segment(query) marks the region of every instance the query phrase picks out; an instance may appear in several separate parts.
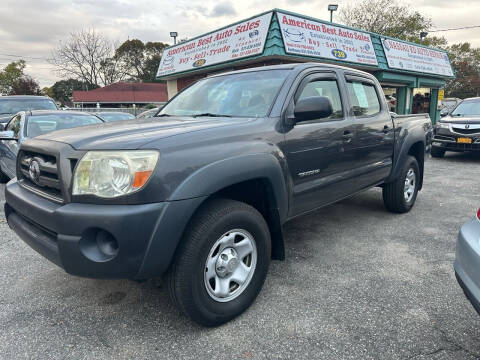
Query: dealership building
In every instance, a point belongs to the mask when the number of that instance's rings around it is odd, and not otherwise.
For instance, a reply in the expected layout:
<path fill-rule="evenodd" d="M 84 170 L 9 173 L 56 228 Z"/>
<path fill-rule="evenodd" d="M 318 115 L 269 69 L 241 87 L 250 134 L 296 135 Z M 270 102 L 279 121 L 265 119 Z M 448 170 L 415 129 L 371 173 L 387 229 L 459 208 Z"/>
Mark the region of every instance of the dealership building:
<path fill-rule="evenodd" d="M 446 80 L 455 77 L 450 62 L 445 51 L 431 48 L 397 39 L 344 26 L 278 9 L 274 9 L 202 35 L 165 49 L 157 74 L 157 80 L 166 80 L 169 99 L 179 91 L 193 82 L 208 75 L 227 71 L 267 65 L 301 62 L 313 62 L 337 64 L 366 71 L 374 75 L 381 84 L 391 111 L 401 114 L 420 113 L 428 113 L 435 123 L 439 117 L 439 107 Z"/>

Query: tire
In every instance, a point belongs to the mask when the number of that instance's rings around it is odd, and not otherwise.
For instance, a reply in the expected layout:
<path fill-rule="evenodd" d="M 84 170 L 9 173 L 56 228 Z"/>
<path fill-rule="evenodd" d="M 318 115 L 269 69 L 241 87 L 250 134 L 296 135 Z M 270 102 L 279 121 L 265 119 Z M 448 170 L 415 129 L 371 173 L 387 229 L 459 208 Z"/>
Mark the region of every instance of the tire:
<path fill-rule="evenodd" d="M 386 209 L 395 213 L 405 213 L 411 210 L 416 200 L 420 178 L 420 173 L 418 163 L 415 157 L 411 156 L 408 156 L 399 177 L 393 182 L 385 184 L 383 188 L 383 199 Z M 407 190 L 407 175 L 409 180 L 409 187 Z M 412 183 L 412 173 L 414 174 L 413 181 L 413 186 Z"/>
<path fill-rule="evenodd" d="M 430 152 L 432 157 L 438 158 L 442 158 L 445 154 L 445 150 L 438 147 L 432 146 L 431 148 L 431 152 Z"/>
<path fill-rule="evenodd" d="M 255 299 L 261 290 L 267 274 L 271 256 L 271 241 L 268 226 L 261 214 L 254 208 L 242 202 L 223 199 L 217 199 L 209 201 L 198 210 L 191 221 L 177 250 L 174 261 L 167 274 L 168 291 L 172 300 L 180 310 L 194 321 L 205 326 L 217 326 L 227 322 L 245 311 Z M 235 276 L 244 278 L 243 283 L 235 282 Z M 251 250 L 245 250 L 249 247 L 244 244 L 251 244 Z M 241 272 L 241 276 L 237 275 L 237 270 Z"/>

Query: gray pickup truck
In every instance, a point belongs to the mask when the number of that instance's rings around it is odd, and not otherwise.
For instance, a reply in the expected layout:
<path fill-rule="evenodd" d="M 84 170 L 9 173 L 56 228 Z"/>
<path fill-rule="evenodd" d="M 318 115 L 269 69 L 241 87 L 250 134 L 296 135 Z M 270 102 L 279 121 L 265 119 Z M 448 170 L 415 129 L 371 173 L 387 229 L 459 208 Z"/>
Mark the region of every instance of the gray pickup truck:
<path fill-rule="evenodd" d="M 411 209 L 422 186 L 426 135 L 432 129 L 428 115 L 399 116 L 392 119 L 378 81 L 369 73 L 342 67 L 308 63 L 262 67 L 211 76 L 197 82 L 179 93 L 154 118 L 88 126 L 76 129 L 56 131 L 22 143 L 17 160 L 17 178 L 7 183 L 5 211 L 9 226 L 32 248 L 71 274 L 83 277 L 144 279 L 165 275 L 167 287 L 172 299 L 184 313 L 200 324 L 214 326 L 228 321 L 246 310 L 259 293 L 266 277 L 270 259 L 284 259 L 283 223 L 293 218 L 375 186 L 382 186 L 384 206 L 392 212 L 403 213 Z"/>

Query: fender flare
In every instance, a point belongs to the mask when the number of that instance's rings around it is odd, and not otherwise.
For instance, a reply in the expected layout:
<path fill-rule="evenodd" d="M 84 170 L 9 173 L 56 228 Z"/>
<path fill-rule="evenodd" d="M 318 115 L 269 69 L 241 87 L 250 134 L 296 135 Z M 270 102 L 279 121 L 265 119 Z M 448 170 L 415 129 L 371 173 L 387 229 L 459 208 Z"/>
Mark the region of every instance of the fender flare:
<path fill-rule="evenodd" d="M 255 153 L 228 158 L 212 163 L 197 170 L 184 180 L 170 196 L 166 201 L 173 201 L 208 196 L 220 190 L 232 185 L 245 181 L 261 178 L 268 180 L 272 188 L 277 208 L 282 221 L 286 218 L 288 211 L 288 194 L 285 181 L 285 175 L 279 160 L 273 155 L 269 153 Z"/>
<path fill-rule="evenodd" d="M 395 159 L 394 166 L 390 175 L 385 182 L 388 183 L 396 180 L 400 175 L 400 173 L 406 160 L 409 155 L 409 152 L 413 145 L 417 143 L 422 143 L 422 146 L 425 150 L 426 141 L 425 134 L 421 133 L 409 133 L 404 136 L 405 140 L 396 148 L 399 149 L 395 151 Z M 419 165 L 421 173 L 421 177 L 420 190 L 423 183 L 423 162 L 421 165 L 419 161 Z M 423 160 L 424 151 L 423 149 L 422 158 Z"/>

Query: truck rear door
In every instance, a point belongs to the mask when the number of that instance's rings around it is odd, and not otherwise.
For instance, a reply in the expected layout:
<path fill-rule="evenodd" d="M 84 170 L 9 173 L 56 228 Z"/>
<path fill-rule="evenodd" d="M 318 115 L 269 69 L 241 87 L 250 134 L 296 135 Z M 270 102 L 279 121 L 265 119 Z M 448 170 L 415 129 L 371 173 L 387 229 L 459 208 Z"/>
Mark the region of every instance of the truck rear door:
<path fill-rule="evenodd" d="M 356 74 L 351 76 L 347 74 L 345 77 L 350 109 L 350 114 L 353 118 L 355 126 L 356 136 L 354 143 L 355 153 L 355 160 L 356 186 L 359 190 L 373 185 L 383 181 L 390 173 L 392 165 L 394 142 L 393 122 L 385 102 L 383 93 L 380 87 L 371 79 Z"/>

